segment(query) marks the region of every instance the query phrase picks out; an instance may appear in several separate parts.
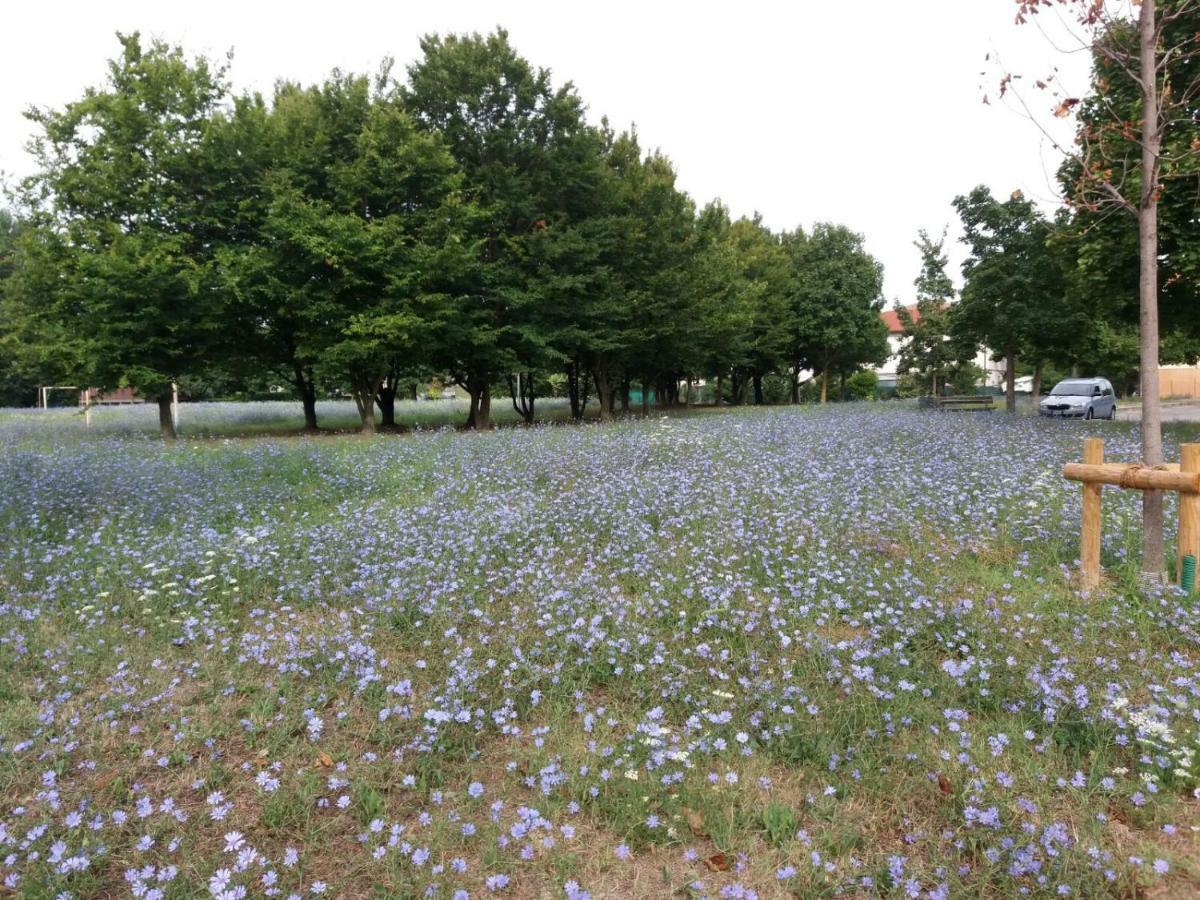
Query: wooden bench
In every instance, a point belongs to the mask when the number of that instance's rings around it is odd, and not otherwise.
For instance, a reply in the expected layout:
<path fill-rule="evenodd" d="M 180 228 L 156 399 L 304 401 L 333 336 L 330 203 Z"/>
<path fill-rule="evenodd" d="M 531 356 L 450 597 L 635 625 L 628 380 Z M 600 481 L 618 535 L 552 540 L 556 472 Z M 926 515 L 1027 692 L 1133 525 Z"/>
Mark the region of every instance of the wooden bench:
<path fill-rule="evenodd" d="M 919 405 L 923 408 L 936 408 L 943 411 L 952 410 L 979 410 L 990 411 L 994 409 L 994 398 L 989 395 L 962 395 L 958 396 L 932 397 L 922 398 Z"/>

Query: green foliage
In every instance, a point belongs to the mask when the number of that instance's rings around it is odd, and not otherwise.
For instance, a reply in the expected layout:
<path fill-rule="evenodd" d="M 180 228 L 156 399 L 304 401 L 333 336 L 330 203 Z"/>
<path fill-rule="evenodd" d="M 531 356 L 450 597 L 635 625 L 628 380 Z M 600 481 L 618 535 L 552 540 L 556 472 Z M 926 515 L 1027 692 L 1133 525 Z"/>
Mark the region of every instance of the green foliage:
<path fill-rule="evenodd" d="M 876 398 L 878 391 L 878 376 L 874 370 L 864 369 L 851 374 L 846 380 L 846 390 L 848 398 L 854 400 L 872 400 Z"/>
<path fill-rule="evenodd" d="M 1054 228 L 1018 190 L 1005 201 L 997 201 L 986 187 L 979 186 L 968 195 L 956 197 L 954 204 L 962 219 L 965 241 L 970 251 L 963 268 L 965 280 L 961 301 L 951 309 L 951 337 L 965 344 L 985 346 L 1012 361 L 1024 354 L 1039 362 L 1067 353 L 1080 337 L 1087 320 L 1085 314 L 1068 304 L 1062 263 L 1049 244 Z M 1010 391 L 1009 408 L 1014 404 Z"/>
<path fill-rule="evenodd" d="M 29 260 L 23 251 L 22 242 L 23 223 L 9 211 L 0 209 L 0 407 L 7 406 L 29 405 L 36 396 L 38 380 L 36 376 L 36 349 L 41 343 L 30 339 L 31 317 L 26 314 L 26 305 L 21 302 L 23 282 Z"/>
<path fill-rule="evenodd" d="M 356 783 L 352 789 L 352 798 L 360 824 L 365 826 L 373 820 L 385 818 L 387 806 L 384 796 L 373 786 L 363 783 Z"/>
<path fill-rule="evenodd" d="M 763 389 L 765 403 L 773 405 L 785 404 L 790 402 L 791 390 L 791 381 L 789 376 L 773 373 L 763 376 Z"/>
<path fill-rule="evenodd" d="M 950 333 L 951 306 L 954 296 L 953 284 L 946 272 L 947 258 L 944 251 L 945 231 L 936 242 L 922 229 L 915 244 L 922 256 L 922 269 L 915 283 L 917 290 L 916 316 L 912 315 L 905 306 L 896 311 L 904 330 L 904 341 L 899 354 L 898 373 L 901 377 L 908 376 L 904 389 L 905 395 L 922 394 L 942 394 L 944 383 L 954 379 L 974 354 L 975 348 L 969 341 L 957 340 Z"/>
<path fill-rule="evenodd" d="M 1077 263 L 1071 286 L 1095 317 L 1134 326 L 1138 320 L 1139 247 L 1136 208 L 1142 182 L 1140 147 L 1136 127 L 1141 115 L 1137 37 L 1133 23 L 1117 21 L 1093 47 L 1091 83 L 1077 110 L 1077 154 L 1066 158 L 1057 176 L 1070 205 L 1067 251 Z M 1159 48 L 1164 114 L 1157 209 L 1159 307 L 1162 331 L 1186 335 L 1193 344 L 1200 340 L 1200 245 L 1196 239 L 1197 177 L 1200 173 L 1200 22 L 1200 7 L 1175 0 L 1160 0 L 1162 37 Z M 1122 190 L 1129 205 L 1119 203 L 1105 183 Z"/>
<path fill-rule="evenodd" d="M 35 211 L 32 227 L 43 245 L 30 253 L 31 266 L 52 266 L 54 276 L 30 276 L 23 285 L 30 294 L 25 309 L 41 308 L 36 328 L 69 334 L 68 356 L 96 386 L 132 386 L 148 397 L 169 397 L 171 381 L 209 366 L 220 354 L 220 334 L 226 310 L 215 284 L 213 250 L 227 222 L 210 198 L 219 194 L 209 138 L 212 115 L 226 92 L 223 69 L 202 58 L 187 60 L 180 50 L 155 41 L 144 47 L 137 33 L 119 36 L 123 53 L 110 63 L 106 83 L 58 111 L 36 110 L 27 114 L 41 131 L 32 144 L 40 171 L 24 184 L 25 198 Z"/>
<path fill-rule="evenodd" d="M 795 371 L 806 368 L 822 375 L 822 401 L 827 393 L 827 378 L 830 373 L 849 373 L 866 364 L 881 364 L 888 355 L 887 331 L 880 317 L 882 306 L 882 265 L 865 251 L 862 236 L 842 226 L 820 223 L 808 237 L 799 231 L 784 238 L 792 263 L 791 312 L 789 357 Z"/>
<path fill-rule="evenodd" d="M 974 394 L 984 378 L 985 373 L 980 367 L 971 362 L 966 362 L 956 366 L 951 370 L 945 383 L 946 393 L 952 395 L 967 395 Z"/>
<path fill-rule="evenodd" d="M 734 402 L 744 402 L 750 385 L 754 385 L 756 403 L 787 401 L 787 391 L 768 402 L 765 378 L 785 365 L 791 330 L 789 295 L 791 284 L 791 263 L 781 237 L 770 232 L 758 216 L 731 221 L 727 209 L 718 201 L 702 209 L 697 221 L 697 246 L 691 274 L 700 299 L 692 323 L 693 355 L 698 358 L 703 375 L 730 375 Z"/>
<path fill-rule="evenodd" d="M 495 377 L 547 361 L 546 333 L 539 327 L 539 301 L 547 297 L 529 268 L 530 246 L 543 230 L 568 231 L 566 241 L 579 237 L 571 232 L 596 194 L 597 181 L 602 177 L 599 134 L 584 123 L 582 102 L 570 84 L 555 90 L 548 71 L 534 67 L 516 53 L 503 29 L 487 35 L 427 36 L 421 40 L 422 58 L 408 69 L 409 83 L 401 94 L 407 107 L 425 131 L 441 135 L 463 174 L 462 194 L 472 213 L 466 220 L 466 243 L 473 251 L 459 256 L 447 284 L 448 305 L 436 323 L 434 357 L 472 394 L 474 424 L 488 427 L 486 396 Z"/>
<path fill-rule="evenodd" d="M 230 118 L 221 120 L 224 143 L 244 150 L 257 166 L 243 170 L 245 194 L 262 199 L 245 218 L 244 239 L 230 244 L 223 260 L 232 291 L 239 297 L 251 350 L 263 354 L 304 395 L 319 377 L 349 385 L 365 429 L 372 428 L 374 401 L 384 382 L 412 365 L 425 336 L 422 326 L 438 314 L 444 272 L 453 267 L 460 240 L 457 168 L 437 136 L 418 130 L 387 83 L 386 68 L 376 80 L 335 74 L 318 88 L 279 84 L 270 112 L 257 97 L 241 99 Z"/>
<path fill-rule="evenodd" d="M 761 820 L 762 830 L 768 842 L 773 846 L 780 849 L 784 849 L 793 841 L 800 826 L 800 822 L 791 808 L 778 802 L 772 802 L 765 807 L 762 813 Z"/>

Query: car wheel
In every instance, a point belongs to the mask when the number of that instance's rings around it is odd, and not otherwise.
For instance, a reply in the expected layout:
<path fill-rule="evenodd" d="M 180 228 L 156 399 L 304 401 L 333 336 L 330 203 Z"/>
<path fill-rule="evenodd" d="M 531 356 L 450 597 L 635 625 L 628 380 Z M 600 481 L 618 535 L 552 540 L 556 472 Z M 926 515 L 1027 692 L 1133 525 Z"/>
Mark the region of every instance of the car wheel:
<path fill-rule="evenodd" d="M 1094 417 L 1093 408 L 1089 406 L 1085 411 L 1084 420 L 1092 420 Z"/>
<path fill-rule="evenodd" d="M 1108 416 L 1108 420 L 1112 421 L 1116 421 L 1116 412 L 1117 410 L 1115 404 L 1110 411 Z"/>

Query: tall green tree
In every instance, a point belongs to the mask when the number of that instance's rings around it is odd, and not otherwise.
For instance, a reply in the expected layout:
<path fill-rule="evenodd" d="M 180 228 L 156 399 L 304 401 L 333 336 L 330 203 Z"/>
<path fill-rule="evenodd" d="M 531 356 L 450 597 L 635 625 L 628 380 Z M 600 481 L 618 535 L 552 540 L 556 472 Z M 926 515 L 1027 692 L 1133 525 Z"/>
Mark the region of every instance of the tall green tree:
<path fill-rule="evenodd" d="M 702 331 L 697 340 L 695 364 L 700 375 L 715 380 L 717 404 L 723 403 L 724 385 L 732 373 L 747 370 L 751 355 L 750 342 L 754 315 L 745 286 L 741 264 L 731 234 L 733 224 L 728 209 L 719 201 L 713 201 L 699 211 L 696 228 L 697 242 L 691 270 L 693 294 L 697 299 L 695 320 Z M 732 386 L 733 401 L 738 403 L 743 393 L 744 380 Z M 786 328 L 786 313 L 781 324 Z"/>
<path fill-rule="evenodd" d="M 38 386 L 78 383 L 78 375 L 89 370 L 90 342 L 87 331 L 81 331 L 73 317 L 63 315 L 58 300 L 73 287 L 69 283 L 69 250 L 62 235 L 45 212 L 17 216 L 0 212 L 0 390 L 4 395 L 0 403 L 25 405 L 36 400 Z"/>
<path fill-rule="evenodd" d="M 745 341 L 746 351 L 744 364 L 734 370 L 752 386 L 754 403 L 761 406 L 764 402 L 763 377 L 783 367 L 786 361 L 789 339 L 788 318 L 789 306 L 790 260 L 780 238 L 764 226 L 759 215 L 750 218 L 742 218 L 732 224 L 729 233 L 737 275 L 743 295 L 740 304 L 747 314 Z"/>
<path fill-rule="evenodd" d="M 438 136 L 417 128 L 390 84 L 386 66 L 376 78 L 335 73 L 319 87 L 279 84 L 269 113 L 257 98 L 243 98 L 227 124 L 233 146 L 246 145 L 259 164 L 248 172 L 246 193 L 253 204 L 252 219 L 227 249 L 224 268 L 237 295 L 251 348 L 291 380 L 304 402 L 307 427 L 315 427 L 315 383 L 319 377 L 350 386 L 364 433 L 375 430 L 375 404 L 382 408 L 384 424 L 395 424 L 391 414 L 396 382 L 404 368 L 423 365 L 432 321 L 441 315 L 444 283 L 455 270 L 451 260 L 461 246 L 457 212 L 458 170 Z"/>
<path fill-rule="evenodd" d="M 121 54 L 110 62 L 106 82 L 60 110 L 33 110 L 27 115 L 40 130 L 32 144 L 39 171 L 25 183 L 26 195 L 61 248 L 62 276 L 41 302 L 60 326 L 87 341 L 78 378 L 99 387 L 129 386 L 158 404 L 160 429 L 165 438 L 174 438 L 170 384 L 183 376 L 204 370 L 221 352 L 226 299 L 214 278 L 213 255 L 225 225 L 208 205 L 215 192 L 206 139 L 212 114 L 227 92 L 223 68 L 203 58 L 187 59 L 181 50 L 156 41 L 144 46 L 137 33 L 119 36 Z"/>
<path fill-rule="evenodd" d="M 582 419 L 591 380 L 598 383 L 602 418 L 612 417 L 613 391 L 608 381 L 622 372 L 633 314 L 623 273 L 632 226 L 628 180 L 631 169 L 641 165 L 641 153 L 635 133 L 614 134 L 606 125 L 572 144 L 573 154 L 556 154 L 563 163 L 564 183 L 572 186 L 572 192 L 559 200 L 560 214 L 536 226 L 529 240 L 530 288 L 537 298 L 529 305 L 527 344 L 538 352 L 544 366 L 565 370 L 573 419 Z M 531 412 L 532 398 L 516 405 L 522 414 Z"/>
<path fill-rule="evenodd" d="M 0 406 L 28 405 L 35 394 L 37 385 L 29 375 L 24 364 L 27 360 L 25 330 L 28 318 L 20 298 L 18 278 L 22 265 L 20 248 L 22 225 L 16 216 L 6 209 L 0 209 Z"/>
<path fill-rule="evenodd" d="M 621 199 L 617 251 L 614 267 L 630 312 L 623 353 L 616 354 L 622 361 L 626 380 L 636 378 L 643 382 L 643 399 L 653 384 L 661 404 L 677 403 L 678 386 L 693 362 L 698 323 L 691 314 L 694 297 L 691 292 L 691 261 L 695 246 L 695 208 L 690 198 L 677 187 L 674 165 L 658 151 L 638 158 L 631 153 L 620 169 Z M 604 372 L 603 379 L 610 389 L 614 380 L 612 372 Z"/>
<path fill-rule="evenodd" d="M 827 402 L 829 375 L 849 375 L 861 366 L 881 364 L 888 355 L 887 330 L 881 319 L 883 266 L 865 250 L 862 236 L 843 226 L 820 222 L 807 237 L 793 236 L 787 243 L 792 260 L 789 356 L 794 373 L 807 368 L 820 378 L 820 402 Z"/>
<path fill-rule="evenodd" d="M 319 90 L 309 91 L 289 82 L 277 85 L 270 105 L 258 94 L 238 96 L 231 111 L 216 117 L 213 128 L 214 142 L 228 168 L 228 183 L 241 199 L 232 212 L 219 252 L 222 277 L 231 295 L 238 347 L 237 362 L 250 371 L 262 371 L 290 385 L 301 402 L 306 431 L 317 430 L 318 365 L 322 348 L 336 336 L 339 319 L 327 293 L 328 282 L 314 276 L 308 256 L 298 240 L 304 215 L 311 213 L 302 198 L 323 195 L 334 156 L 333 148 L 352 145 L 354 128 L 333 120 Z"/>
<path fill-rule="evenodd" d="M 904 342 L 899 351 L 898 374 L 914 374 L 928 385 L 932 396 L 940 396 L 947 382 L 955 379 L 966 365 L 971 365 L 976 349 L 971 343 L 955 340 L 951 332 L 951 308 L 955 295 L 954 285 L 946 271 L 948 260 L 945 251 L 945 230 L 936 241 L 922 229 L 914 244 L 922 256 L 922 268 L 914 283 L 916 290 L 916 316 L 912 315 L 906 306 L 896 311 L 904 331 Z"/>
<path fill-rule="evenodd" d="M 721 385 L 729 378 L 733 403 L 745 403 L 752 389 L 755 404 L 765 403 L 763 379 L 786 364 L 789 336 L 789 289 L 791 285 L 791 261 L 780 237 L 765 227 L 759 216 L 732 221 L 727 209 L 718 200 L 706 206 L 697 217 L 697 249 L 694 257 L 695 307 L 686 317 L 694 326 L 692 367 L 708 377 L 715 377 Z"/>
<path fill-rule="evenodd" d="M 958 341 L 984 345 L 1005 359 L 1007 411 L 1016 412 L 1015 377 L 1018 354 L 1030 353 L 1036 363 L 1044 362 L 1047 341 L 1043 330 L 1058 334 L 1066 308 L 1064 276 L 1049 242 L 1052 226 L 1019 191 L 1003 202 L 995 199 L 988 188 L 980 185 L 967 195 L 958 196 L 953 203 L 960 214 L 969 255 L 963 265 L 965 281 L 960 302 L 951 309 L 951 331 Z"/>
<path fill-rule="evenodd" d="M 540 229 L 560 224 L 563 179 L 571 169 L 560 164 L 563 158 L 579 158 L 577 142 L 592 143 L 595 135 L 584 120 L 582 103 L 571 84 L 554 89 L 548 71 L 534 67 L 516 53 L 503 29 L 487 35 L 426 36 L 421 42 L 422 58 L 409 67 L 404 102 L 422 128 L 441 134 L 463 173 L 463 200 L 479 212 L 471 218 L 470 241 L 477 251 L 472 265 L 464 267 L 448 294 L 454 300 L 435 333 L 434 350 L 443 365 L 470 394 L 469 427 L 490 428 L 492 384 L 505 374 L 519 370 L 537 332 L 529 327 L 544 292 L 531 288 L 528 277 L 529 240 Z"/>
<path fill-rule="evenodd" d="M 0 406 L 12 406 L 28 404 L 36 387 L 22 372 L 19 358 L 21 346 L 21 321 L 24 317 L 16 297 L 16 277 L 18 269 L 18 249 L 20 228 L 17 217 L 5 209 L 0 209 Z"/>

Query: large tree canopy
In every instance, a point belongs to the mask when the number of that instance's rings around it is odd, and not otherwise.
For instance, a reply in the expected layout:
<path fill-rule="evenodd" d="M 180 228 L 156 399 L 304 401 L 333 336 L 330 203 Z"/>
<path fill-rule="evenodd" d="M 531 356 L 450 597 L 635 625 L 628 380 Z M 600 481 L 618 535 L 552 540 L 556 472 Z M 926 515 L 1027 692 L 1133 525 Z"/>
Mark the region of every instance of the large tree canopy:
<path fill-rule="evenodd" d="M 540 229 L 566 227 L 578 209 L 578 195 L 588 196 L 597 172 L 594 156 L 600 146 L 596 133 L 584 121 L 583 104 L 570 84 L 554 90 L 548 71 L 534 67 L 516 53 L 502 29 L 487 36 L 428 36 L 421 41 L 422 58 L 409 68 L 403 100 L 423 129 L 441 135 L 462 171 L 463 200 L 474 208 L 467 237 L 478 247 L 473 264 L 462 268 L 450 291 L 455 301 L 439 324 L 438 359 L 471 395 L 470 424 L 481 429 L 490 426 L 490 390 L 494 378 L 519 369 L 532 356 L 538 340 L 531 338 L 529 325 L 541 292 L 531 287 L 527 262 L 530 241 Z"/>
<path fill-rule="evenodd" d="M 424 325 L 438 313 L 440 290 L 462 235 L 457 205 L 458 171 L 438 136 L 418 129 L 388 85 L 386 69 L 377 79 L 336 74 L 318 88 L 279 84 L 269 113 L 256 97 L 242 100 L 227 123 L 231 144 L 258 163 L 247 174 L 246 195 L 255 199 L 253 220 L 228 247 L 225 269 L 248 322 L 247 334 L 255 351 L 278 366 L 295 387 L 309 410 L 315 398 L 314 378 L 320 373 L 348 385 L 366 432 L 374 429 L 374 407 L 380 394 L 405 368 L 427 364 L 418 349 L 428 338 Z M 382 401 L 385 423 L 389 423 L 390 405 Z"/>
<path fill-rule="evenodd" d="M 792 265 L 790 355 L 795 369 L 809 368 L 820 376 L 821 402 L 827 401 L 829 374 L 846 374 L 866 364 L 879 364 L 888 356 L 887 331 L 879 315 L 883 307 L 882 286 L 883 272 L 881 264 L 865 251 L 862 236 L 843 226 L 820 222 L 807 237 L 798 234 L 788 241 Z"/>
<path fill-rule="evenodd" d="M 954 204 L 960 215 L 969 254 L 962 267 L 965 281 L 960 302 L 952 308 L 952 330 L 957 339 L 987 346 L 1006 359 L 1006 405 L 1010 412 L 1015 411 L 1015 367 L 1018 354 L 1028 353 L 1040 362 L 1050 353 L 1055 337 L 1069 331 L 1063 300 L 1065 289 L 1060 263 L 1048 243 L 1053 227 L 1019 191 L 1004 201 L 996 200 L 988 189 L 980 185 L 967 195 L 956 197 Z"/>
<path fill-rule="evenodd" d="M 945 232 L 936 240 L 922 229 L 914 243 L 921 255 L 922 266 L 914 285 L 916 289 L 916 315 L 911 314 L 905 306 L 896 312 L 904 330 L 904 343 L 900 350 L 897 369 L 898 374 L 916 376 L 926 381 L 933 396 L 938 396 L 947 380 L 953 378 L 964 365 L 969 366 L 976 351 L 970 341 L 955 340 L 951 333 L 951 304 L 955 295 L 954 285 L 946 271 L 948 260 L 944 249 Z"/>
<path fill-rule="evenodd" d="M 169 406 L 171 382 L 212 365 L 222 350 L 223 309 L 213 270 L 214 250 L 223 236 L 225 221 L 211 199 L 218 194 L 209 135 L 214 112 L 227 91 L 223 71 L 202 58 L 189 60 L 178 50 L 156 41 L 145 47 L 137 34 L 119 36 L 123 54 L 110 64 L 106 84 L 60 110 L 35 110 L 29 116 L 41 129 L 33 145 L 40 170 L 26 185 L 27 195 L 37 207 L 39 225 L 54 232 L 46 239 L 60 247 L 56 262 L 63 274 L 40 302 L 61 321 L 69 322 L 72 335 L 87 346 L 78 356 L 91 383 L 103 387 L 131 386 L 159 403 L 163 433 L 173 435 Z"/>

